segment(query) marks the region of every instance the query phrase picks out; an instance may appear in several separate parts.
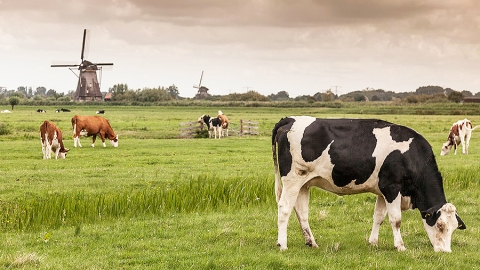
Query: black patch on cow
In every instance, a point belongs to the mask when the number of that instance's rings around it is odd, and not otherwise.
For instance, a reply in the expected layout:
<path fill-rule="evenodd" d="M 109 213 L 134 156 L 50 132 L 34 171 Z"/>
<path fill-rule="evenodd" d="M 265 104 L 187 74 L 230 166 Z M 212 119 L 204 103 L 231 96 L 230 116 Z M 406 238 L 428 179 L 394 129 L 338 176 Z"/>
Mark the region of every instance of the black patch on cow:
<path fill-rule="evenodd" d="M 403 154 L 398 150 L 395 150 L 387 156 L 379 171 L 379 181 L 378 185 L 387 202 L 392 203 L 398 196 L 400 192 L 403 196 L 407 196 L 411 197 L 411 201 L 415 206 L 415 188 L 412 184 L 414 168 L 410 168 L 413 164 L 409 160 L 405 158 Z"/>
<path fill-rule="evenodd" d="M 278 145 L 278 159 L 279 157 L 278 163 L 282 165 L 279 167 L 281 177 L 282 176 L 286 176 L 290 171 L 292 164 L 292 156 L 290 152 L 290 143 L 286 135 L 295 121 L 293 118 L 283 118 L 276 124 L 272 132 L 272 145 L 275 145 L 276 141 Z"/>
<path fill-rule="evenodd" d="M 210 118 L 210 122 L 212 127 L 220 127 L 221 125 L 221 119 L 217 117 L 218 118 Z"/>
<path fill-rule="evenodd" d="M 390 204 L 398 195 L 400 191 L 401 196 L 407 196 L 411 198 L 412 208 L 417 208 L 422 212 L 430 211 L 432 216 L 442 206 L 447 202 L 444 194 L 442 177 L 438 169 L 431 145 L 427 142 L 425 138 L 410 128 L 396 125 L 390 127 L 392 139 L 398 142 L 407 141 L 412 138 L 409 148 L 406 152 L 402 153 L 398 150 L 394 151 L 387 156 L 379 171 L 379 181 L 378 185 L 380 190 Z"/>
<path fill-rule="evenodd" d="M 361 184 L 365 182 L 374 171 L 376 159 L 372 155 L 377 143 L 376 137 L 373 133 L 373 128 L 383 128 L 392 124 L 378 120 L 346 119 L 318 119 L 306 128 L 301 142 L 302 150 L 302 157 L 306 162 L 311 162 L 317 159 L 327 147 L 331 143 L 329 153 L 333 166 L 332 177 L 335 185 L 341 187 L 351 183 L 352 180 L 356 180 L 355 184 Z"/>
<path fill-rule="evenodd" d="M 421 214 L 422 218 L 426 220 L 426 223 L 430 226 L 434 226 L 441 214 L 441 211 L 438 210 L 444 205 L 442 204 L 438 204 L 436 205 L 435 205 L 425 211 L 422 211 Z"/>
<path fill-rule="evenodd" d="M 466 228 L 466 226 L 459 216 L 456 213 L 456 218 L 458 223 L 458 227 L 457 228 L 461 230 L 467 229 Z"/>

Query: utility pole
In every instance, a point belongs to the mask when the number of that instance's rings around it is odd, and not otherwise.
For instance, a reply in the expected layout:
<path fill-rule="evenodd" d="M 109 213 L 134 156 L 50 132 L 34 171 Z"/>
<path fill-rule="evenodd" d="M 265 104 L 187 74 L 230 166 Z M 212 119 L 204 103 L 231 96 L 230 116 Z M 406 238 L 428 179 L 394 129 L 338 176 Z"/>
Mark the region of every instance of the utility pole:
<path fill-rule="evenodd" d="M 341 89 L 341 86 L 335 85 L 331 87 L 335 87 L 335 94 L 338 98 L 338 88 L 340 87 Z"/>

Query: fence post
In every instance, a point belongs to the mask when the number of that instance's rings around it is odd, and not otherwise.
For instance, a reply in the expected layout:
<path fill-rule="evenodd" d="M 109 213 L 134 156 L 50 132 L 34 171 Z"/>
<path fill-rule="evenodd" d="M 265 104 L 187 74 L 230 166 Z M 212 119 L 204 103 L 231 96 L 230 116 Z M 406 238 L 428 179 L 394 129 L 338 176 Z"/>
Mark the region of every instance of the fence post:
<path fill-rule="evenodd" d="M 243 119 L 240 119 L 240 135 L 243 136 L 243 131 L 244 133 L 243 126 Z"/>

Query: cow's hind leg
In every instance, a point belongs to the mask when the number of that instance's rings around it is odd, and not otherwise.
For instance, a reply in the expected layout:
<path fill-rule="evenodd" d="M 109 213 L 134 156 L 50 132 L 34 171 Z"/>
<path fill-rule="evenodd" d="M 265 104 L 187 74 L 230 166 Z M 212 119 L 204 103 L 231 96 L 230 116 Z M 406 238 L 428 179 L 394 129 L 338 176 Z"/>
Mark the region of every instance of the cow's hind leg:
<path fill-rule="evenodd" d="M 308 212 L 310 192 L 308 188 L 304 185 L 300 190 L 297 198 L 295 207 L 294 207 L 296 214 L 298 220 L 303 234 L 305 238 L 305 242 L 308 246 L 317 248 L 318 246 L 315 241 L 314 237 L 311 231 L 308 220 L 309 213 Z"/>
<path fill-rule="evenodd" d="M 374 210 L 373 221 L 372 230 L 369 239 L 369 243 L 373 245 L 377 245 L 378 243 L 379 230 L 381 225 L 383 222 L 386 216 L 387 211 L 386 210 L 386 203 L 384 197 L 380 195 L 377 195 L 377 198 Z"/>
<path fill-rule="evenodd" d="M 401 199 L 402 197 L 400 193 L 399 193 L 396 199 L 391 202 L 393 203 L 390 203 L 386 202 L 386 209 L 389 217 L 389 221 L 391 225 L 393 233 L 394 239 L 394 246 L 398 251 L 402 251 L 406 250 L 404 243 L 402 239 L 400 231 L 401 221 Z"/>
<path fill-rule="evenodd" d="M 287 231 L 288 223 L 291 213 L 293 209 L 296 204 L 300 188 L 302 187 L 302 184 L 297 181 L 293 181 L 292 179 L 283 179 L 283 189 L 280 198 L 278 202 L 278 239 L 277 246 L 279 246 L 281 250 L 287 250 Z"/>
<path fill-rule="evenodd" d="M 74 136 L 74 146 L 76 149 L 77 145 L 78 143 L 78 147 L 82 147 L 81 143 L 80 142 L 80 136 L 76 136 L 75 138 Z"/>
<path fill-rule="evenodd" d="M 92 143 L 91 147 L 95 147 L 94 146 L 96 139 L 96 135 L 93 135 L 92 138 Z"/>

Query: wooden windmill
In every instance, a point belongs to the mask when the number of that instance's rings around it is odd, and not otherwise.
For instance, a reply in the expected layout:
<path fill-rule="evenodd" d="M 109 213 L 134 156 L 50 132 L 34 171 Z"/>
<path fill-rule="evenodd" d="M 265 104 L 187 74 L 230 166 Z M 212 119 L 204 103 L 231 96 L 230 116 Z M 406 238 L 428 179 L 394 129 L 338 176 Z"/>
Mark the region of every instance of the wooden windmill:
<path fill-rule="evenodd" d="M 194 85 L 193 87 L 198 89 L 197 96 L 201 99 L 207 97 L 208 97 L 208 90 L 210 90 L 206 87 L 201 85 L 202 80 L 203 76 L 203 71 L 202 71 L 199 84 L 198 86 Z"/>
<path fill-rule="evenodd" d="M 51 67 L 67 67 L 73 72 L 74 67 L 79 69 L 79 74 L 74 73 L 78 78 L 77 88 L 74 94 L 74 100 L 79 101 L 102 101 L 102 94 L 100 90 L 101 81 L 99 82 L 97 75 L 97 71 L 101 72 L 100 73 L 100 80 L 101 80 L 102 70 L 103 66 L 113 66 L 113 63 L 92 63 L 84 58 L 89 57 L 85 54 L 89 51 L 86 48 L 87 42 L 85 42 L 89 40 L 89 31 L 86 29 L 84 29 L 83 40 L 82 44 L 81 57 L 81 64 L 63 65 L 51 65 Z"/>

